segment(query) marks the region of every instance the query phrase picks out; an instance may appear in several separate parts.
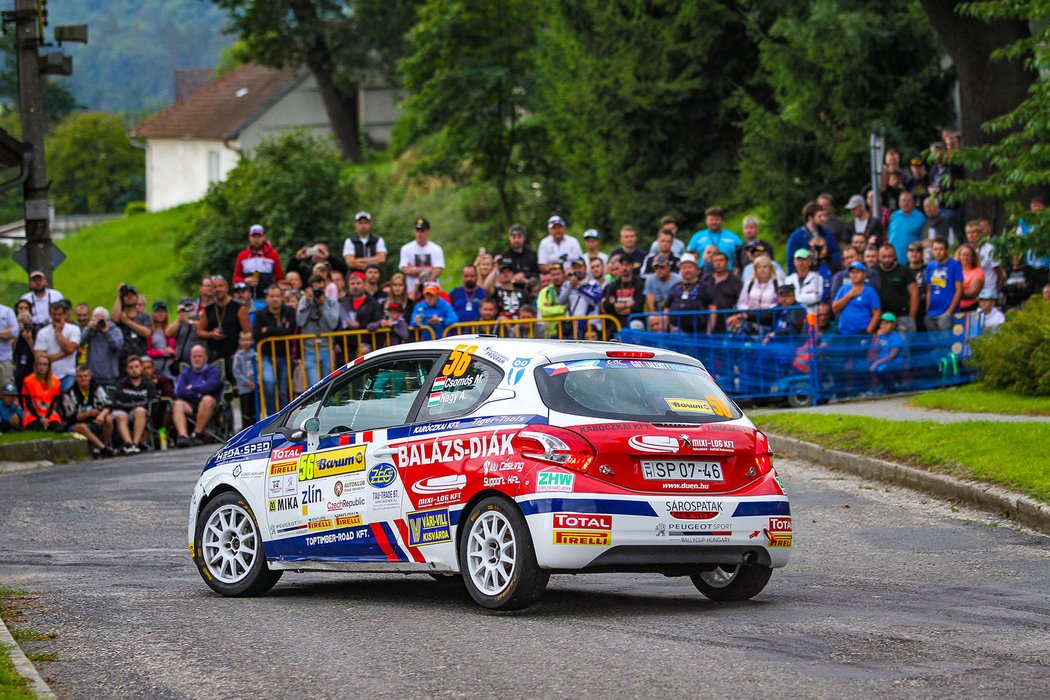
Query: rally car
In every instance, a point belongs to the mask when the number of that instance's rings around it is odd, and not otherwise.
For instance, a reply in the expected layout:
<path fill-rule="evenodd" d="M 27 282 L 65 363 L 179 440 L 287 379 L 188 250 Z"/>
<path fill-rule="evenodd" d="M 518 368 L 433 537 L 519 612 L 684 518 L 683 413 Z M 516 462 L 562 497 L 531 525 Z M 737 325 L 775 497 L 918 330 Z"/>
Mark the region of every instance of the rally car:
<path fill-rule="evenodd" d="M 427 573 L 437 577 L 461 576 L 472 598 L 487 609 L 522 609 L 540 598 L 552 573 L 647 572 L 689 577 L 701 594 L 718 601 L 749 599 L 764 589 L 773 569 L 787 564 L 792 543 L 791 507 L 772 463 L 768 441 L 717 386 L 700 361 L 671 351 L 614 343 L 502 339 L 488 336 L 463 336 L 381 349 L 340 368 L 276 414 L 241 432 L 208 460 L 191 496 L 188 532 L 190 553 L 207 585 L 226 596 L 258 595 L 270 589 L 286 570 Z"/>

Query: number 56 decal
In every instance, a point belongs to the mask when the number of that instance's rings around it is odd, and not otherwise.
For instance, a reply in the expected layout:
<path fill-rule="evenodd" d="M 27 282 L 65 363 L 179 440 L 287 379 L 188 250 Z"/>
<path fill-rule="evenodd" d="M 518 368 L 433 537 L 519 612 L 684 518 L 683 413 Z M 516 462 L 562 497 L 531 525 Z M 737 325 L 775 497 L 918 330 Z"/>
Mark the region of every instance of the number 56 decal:
<path fill-rule="evenodd" d="M 448 358 L 441 372 L 443 376 L 461 377 L 466 371 L 472 359 L 472 355 L 477 351 L 478 346 L 474 345 L 469 345 L 461 344 L 456 346 Z"/>

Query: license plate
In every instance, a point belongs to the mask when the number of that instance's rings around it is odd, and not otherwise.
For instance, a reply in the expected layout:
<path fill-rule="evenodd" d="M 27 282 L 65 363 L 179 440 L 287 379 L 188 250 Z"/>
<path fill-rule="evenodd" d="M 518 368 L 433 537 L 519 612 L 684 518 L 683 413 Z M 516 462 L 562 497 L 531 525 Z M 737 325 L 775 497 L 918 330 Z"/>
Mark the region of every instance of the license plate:
<path fill-rule="evenodd" d="M 642 460 L 641 463 L 644 480 L 677 481 L 720 482 L 724 481 L 721 464 L 717 462 L 689 460 Z"/>

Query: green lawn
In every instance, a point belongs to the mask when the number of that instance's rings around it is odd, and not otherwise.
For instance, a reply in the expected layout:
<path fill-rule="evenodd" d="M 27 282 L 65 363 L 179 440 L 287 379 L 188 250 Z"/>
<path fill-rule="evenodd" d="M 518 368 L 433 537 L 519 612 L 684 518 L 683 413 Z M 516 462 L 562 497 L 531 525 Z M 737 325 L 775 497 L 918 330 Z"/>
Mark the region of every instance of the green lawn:
<path fill-rule="evenodd" d="M 35 696 L 30 690 L 28 685 L 25 681 L 15 670 L 7 654 L 7 649 L 0 649 L 0 700 L 32 700 Z M 0 587 L 0 612 L 9 615 L 11 611 L 4 599 L 24 595 L 24 592 Z"/>
<path fill-rule="evenodd" d="M 30 431 L 28 432 L 20 432 L 0 433 L 0 444 L 6 444 L 31 441 L 36 440 L 62 440 L 75 439 L 73 433 L 35 432 Z"/>
<path fill-rule="evenodd" d="M 907 403 L 912 406 L 950 411 L 963 412 L 992 413 L 1015 415 L 1050 416 L 1050 397 L 1028 396 L 1002 390 L 986 388 L 978 383 L 952 388 L 923 393 L 910 398 Z"/>
<path fill-rule="evenodd" d="M 1041 454 L 1050 440 L 1050 424 L 979 421 L 955 423 L 941 423 L 922 421 L 893 421 L 866 417 L 791 413 L 755 415 L 754 421 L 762 429 L 795 437 L 834 449 L 886 459 L 925 469 L 1003 486 L 1050 503 L 1050 468 Z"/>

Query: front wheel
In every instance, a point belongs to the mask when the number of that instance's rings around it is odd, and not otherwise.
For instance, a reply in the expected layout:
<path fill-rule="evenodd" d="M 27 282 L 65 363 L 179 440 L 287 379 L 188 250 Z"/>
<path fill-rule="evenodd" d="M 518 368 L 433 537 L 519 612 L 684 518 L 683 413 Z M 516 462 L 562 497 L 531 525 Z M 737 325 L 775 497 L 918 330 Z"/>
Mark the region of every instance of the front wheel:
<path fill-rule="evenodd" d="M 464 524 L 466 530 L 460 539 L 459 552 L 463 579 L 470 595 L 480 605 L 491 610 L 510 611 L 526 608 L 541 598 L 549 579 L 549 573 L 538 566 L 531 537 L 526 521 L 516 506 L 503 498 L 491 497 L 478 503 L 471 511 Z"/>
<path fill-rule="evenodd" d="M 717 601 L 738 601 L 750 599 L 762 591 L 771 577 L 772 568 L 761 565 L 740 565 L 733 566 L 722 566 L 690 576 L 692 583 L 707 598 Z"/>
<path fill-rule="evenodd" d="M 239 597 L 259 595 L 271 589 L 284 572 L 271 570 L 267 567 L 258 525 L 251 508 L 242 496 L 234 492 L 224 492 L 208 503 L 198 516 L 195 539 L 194 560 L 203 579 L 214 590 L 224 596 Z"/>

